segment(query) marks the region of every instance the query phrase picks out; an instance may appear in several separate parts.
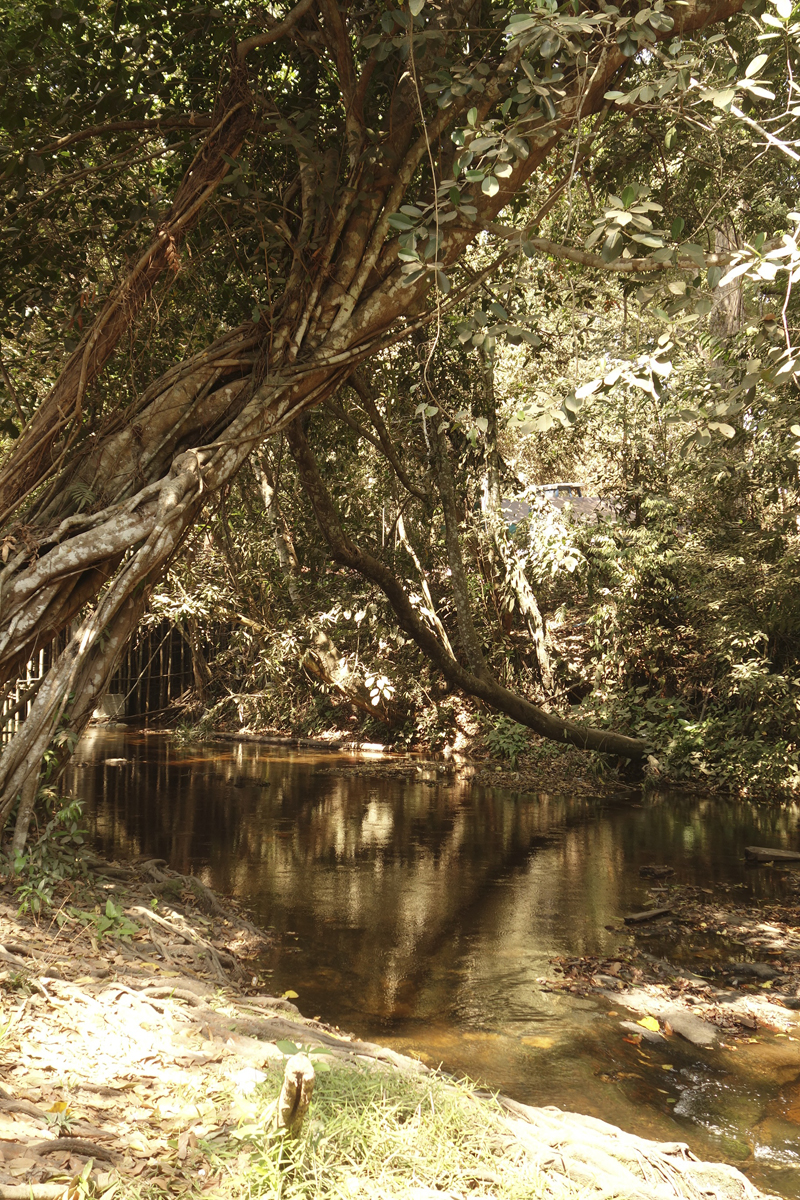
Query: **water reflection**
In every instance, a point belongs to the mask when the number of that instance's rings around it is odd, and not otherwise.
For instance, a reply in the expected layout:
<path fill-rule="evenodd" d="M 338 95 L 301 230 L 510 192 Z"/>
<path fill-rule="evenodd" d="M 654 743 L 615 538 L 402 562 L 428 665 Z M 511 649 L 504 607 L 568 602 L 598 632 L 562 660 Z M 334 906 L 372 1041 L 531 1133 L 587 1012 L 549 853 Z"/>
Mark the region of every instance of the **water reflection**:
<path fill-rule="evenodd" d="M 281 936 L 270 962 L 275 990 L 296 989 L 304 1011 L 473 1075 L 530 1103 L 554 1103 L 602 1117 L 648 1136 L 687 1139 L 699 1154 L 739 1161 L 765 1186 L 798 1195 L 786 1129 L 797 1129 L 800 1043 L 780 1043 L 780 1064 L 765 1072 L 764 1045 L 711 1054 L 673 1040 L 666 1056 L 627 1045 L 605 1002 L 542 992 L 537 980 L 551 973 L 551 956 L 613 953 L 629 936 L 617 928 L 619 915 L 644 905 L 648 884 L 637 872 L 644 863 L 670 863 L 678 881 L 708 886 L 739 884 L 743 895 L 768 897 L 781 881 L 774 871 L 747 871 L 741 858 L 744 844 L 797 845 L 798 811 L 676 795 L 608 800 L 570 796 L 520 796 L 474 788 L 427 766 L 409 781 L 354 774 L 352 759 L 239 744 L 178 749 L 162 738 L 93 733 L 79 747 L 72 787 L 86 799 L 98 850 L 112 857 L 158 856 L 242 901 Z"/>

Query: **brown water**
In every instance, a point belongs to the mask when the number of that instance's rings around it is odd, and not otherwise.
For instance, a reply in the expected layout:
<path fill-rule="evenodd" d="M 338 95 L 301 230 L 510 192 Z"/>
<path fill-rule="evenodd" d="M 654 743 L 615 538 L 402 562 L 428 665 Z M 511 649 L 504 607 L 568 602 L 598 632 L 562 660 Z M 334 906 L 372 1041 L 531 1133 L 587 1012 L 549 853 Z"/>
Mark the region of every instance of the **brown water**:
<path fill-rule="evenodd" d="M 698 1155 L 737 1162 L 762 1188 L 800 1197 L 800 1040 L 766 1034 L 733 1050 L 700 1051 L 674 1037 L 667 1048 L 644 1051 L 625 1042 L 618 1021 L 602 998 L 582 999 L 543 991 L 539 980 L 553 974 L 554 955 L 609 954 L 629 943 L 630 934 L 606 927 L 647 901 L 648 884 L 637 871 L 643 863 L 670 863 L 678 881 L 757 899 L 781 894 L 786 876 L 772 869 L 745 869 L 743 845 L 798 846 L 800 810 L 670 794 L 603 799 L 541 793 L 520 795 L 474 787 L 423 763 L 412 783 L 359 775 L 356 757 L 219 743 L 179 749 L 164 738 L 93 732 L 79 745 L 70 785 L 85 800 L 97 850 L 112 857 L 156 856 L 243 901 L 279 938 L 266 967 L 273 991 L 295 990 L 303 1012 L 470 1076 L 526 1102 L 587 1112 L 650 1138 L 687 1141 Z M 674 959 L 691 959 L 691 947 L 657 945 Z"/>

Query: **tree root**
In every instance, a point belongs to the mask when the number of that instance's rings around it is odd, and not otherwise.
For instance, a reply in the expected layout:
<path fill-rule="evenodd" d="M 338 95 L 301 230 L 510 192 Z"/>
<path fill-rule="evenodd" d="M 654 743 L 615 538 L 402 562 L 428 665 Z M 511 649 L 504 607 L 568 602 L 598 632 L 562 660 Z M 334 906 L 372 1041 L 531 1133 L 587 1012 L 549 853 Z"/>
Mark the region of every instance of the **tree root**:
<path fill-rule="evenodd" d="M 226 960 L 235 972 L 238 965 L 234 957 L 226 951 L 219 951 L 209 942 L 197 934 L 185 923 L 180 924 L 169 921 L 165 918 L 141 906 L 133 906 L 130 911 L 132 915 L 141 920 L 153 931 L 166 931 L 207 954 L 221 983 L 228 985 L 229 977 L 223 966 L 222 960 Z M 168 948 L 164 947 L 161 952 L 167 951 L 168 958 Z"/>
<path fill-rule="evenodd" d="M 25 1145 L 24 1149 L 26 1153 L 32 1153 L 38 1156 L 54 1152 L 67 1151 L 87 1157 L 99 1159 L 115 1164 L 119 1161 L 117 1153 L 92 1141 L 79 1138 L 64 1137 Z"/>
<path fill-rule="evenodd" d="M 622 1200 L 634 1196 L 639 1200 L 708 1200 L 709 1195 L 718 1200 L 755 1200 L 762 1195 L 739 1170 L 726 1164 L 699 1161 L 684 1142 L 658 1143 L 629 1134 L 599 1119 L 561 1111 L 554 1107 L 534 1108 L 499 1095 L 498 1101 L 509 1115 L 506 1121 L 513 1135 L 524 1147 L 530 1160 L 548 1176 L 560 1176 L 571 1184 L 590 1189 L 597 1200 Z"/>

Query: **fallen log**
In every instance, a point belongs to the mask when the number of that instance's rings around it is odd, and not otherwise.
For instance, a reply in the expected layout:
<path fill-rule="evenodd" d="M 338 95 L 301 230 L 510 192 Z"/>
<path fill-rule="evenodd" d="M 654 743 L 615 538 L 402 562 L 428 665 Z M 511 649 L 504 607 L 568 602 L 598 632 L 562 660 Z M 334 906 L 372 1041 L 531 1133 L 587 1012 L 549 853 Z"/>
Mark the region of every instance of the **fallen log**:
<path fill-rule="evenodd" d="M 780 849 L 751 846 L 745 848 L 744 853 L 747 860 L 752 862 L 765 863 L 776 861 L 800 861 L 800 852 Z"/>

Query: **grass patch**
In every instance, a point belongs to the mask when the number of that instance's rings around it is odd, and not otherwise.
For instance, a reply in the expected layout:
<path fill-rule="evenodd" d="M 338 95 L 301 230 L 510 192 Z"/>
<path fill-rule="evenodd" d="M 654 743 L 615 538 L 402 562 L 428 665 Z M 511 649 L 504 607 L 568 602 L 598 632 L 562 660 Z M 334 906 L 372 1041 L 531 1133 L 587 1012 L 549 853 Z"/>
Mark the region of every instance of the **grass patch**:
<path fill-rule="evenodd" d="M 407 1197 L 414 1188 L 494 1200 L 530 1200 L 547 1194 L 547 1185 L 503 1124 L 501 1108 L 494 1100 L 475 1097 L 468 1086 L 430 1074 L 422 1076 L 405 1075 L 379 1068 L 333 1066 L 329 1072 L 318 1074 L 310 1118 L 303 1136 L 296 1143 L 276 1137 L 270 1129 L 277 1082 L 270 1078 L 252 1095 L 252 1120 L 246 1120 L 238 1131 L 241 1149 L 235 1157 L 220 1154 L 216 1166 L 221 1169 L 220 1194 L 231 1197 L 273 1197 L 283 1200 L 340 1200 L 347 1197 Z"/>

